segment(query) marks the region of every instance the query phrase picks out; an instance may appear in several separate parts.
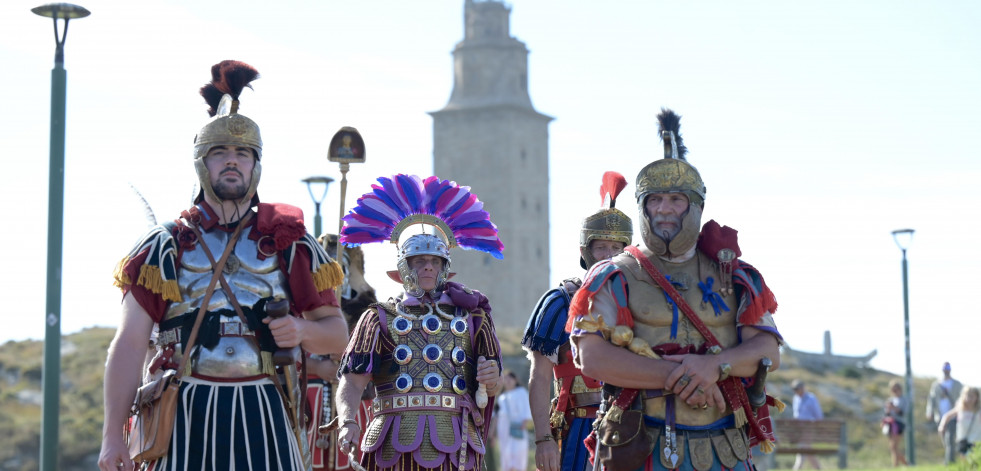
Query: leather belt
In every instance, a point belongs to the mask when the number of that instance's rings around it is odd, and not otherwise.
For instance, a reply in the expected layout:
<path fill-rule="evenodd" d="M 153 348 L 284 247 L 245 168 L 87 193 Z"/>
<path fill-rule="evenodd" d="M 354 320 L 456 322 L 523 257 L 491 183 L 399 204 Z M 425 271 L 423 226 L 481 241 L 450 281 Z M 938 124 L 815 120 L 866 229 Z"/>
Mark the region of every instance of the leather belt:
<path fill-rule="evenodd" d="M 581 407 L 570 409 L 566 411 L 566 415 L 570 417 L 579 418 L 596 418 L 598 407 L 592 406 L 594 407 Z"/>
<path fill-rule="evenodd" d="M 230 337 L 255 337 L 255 333 L 245 325 L 238 321 L 220 322 L 219 335 Z M 156 343 L 158 345 L 164 346 L 179 343 L 180 341 L 180 327 L 159 332 Z"/>
<path fill-rule="evenodd" d="M 411 393 L 409 394 L 400 394 L 377 397 L 373 400 L 372 407 L 373 412 L 377 414 L 382 413 L 391 413 L 414 410 L 460 411 L 458 396 L 454 394 L 422 393 Z"/>
<path fill-rule="evenodd" d="M 574 408 L 578 407 L 597 406 L 602 400 L 602 391 L 596 391 L 594 392 L 572 394 L 572 402 L 571 407 Z"/>

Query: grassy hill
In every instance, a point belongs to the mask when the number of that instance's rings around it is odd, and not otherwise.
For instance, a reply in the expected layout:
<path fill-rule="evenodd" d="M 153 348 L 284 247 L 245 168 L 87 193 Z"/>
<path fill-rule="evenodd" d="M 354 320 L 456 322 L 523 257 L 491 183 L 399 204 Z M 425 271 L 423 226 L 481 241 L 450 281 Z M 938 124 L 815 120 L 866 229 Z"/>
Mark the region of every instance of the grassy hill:
<path fill-rule="evenodd" d="M 798 378 L 804 380 L 820 401 L 827 417 L 840 418 L 847 422 L 849 447 L 848 462 L 851 469 L 887 468 L 890 464 L 886 438 L 881 435 L 879 427 L 883 404 L 887 396 L 887 384 L 896 375 L 869 369 L 845 368 L 839 371 L 811 371 L 798 366 L 788 357 L 780 370 L 771 374 L 768 391 L 789 405 L 792 397 L 790 382 Z M 64 337 L 62 343 L 61 407 L 59 451 L 61 468 L 68 471 L 95 469 L 101 438 L 102 416 L 102 380 L 107 348 L 115 330 L 104 328 L 91 328 Z M 37 469 L 40 452 L 41 382 L 41 363 L 43 355 L 43 341 L 23 341 L 0 344 L 0 444 L 0 470 L 20 471 Z M 931 378 L 915 378 L 916 455 L 918 464 L 942 463 L 942 447 L 935 429 L 922 418 Z M 527 379 L 528 364 L 518 346 L 520 331 L 500 331 L 505 366 Z M 793 461 L 793 455 L 776 455 L 776 468 L 789 469 Z M 828 458 L 821 463 L 825 469 L 835 469 L 835 458 Z M 790 408 L 783 414 L 790 417 Z"/>

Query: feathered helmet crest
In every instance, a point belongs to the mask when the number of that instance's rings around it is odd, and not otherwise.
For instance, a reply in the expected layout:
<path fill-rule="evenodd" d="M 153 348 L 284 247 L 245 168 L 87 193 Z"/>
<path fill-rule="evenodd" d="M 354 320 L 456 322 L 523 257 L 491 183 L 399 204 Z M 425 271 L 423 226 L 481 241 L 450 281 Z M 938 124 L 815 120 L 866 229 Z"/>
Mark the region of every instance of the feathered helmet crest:
<path fill-rule="evenodd" d="M 583 268 L 587 269 L 597 262 L 590 250 L 590 243 L 594 240 L 609 240 L 629 245 L 632 240 L 633 223 L 627 215 L 615 207 L 617 197 L 627 184 L 625 177 L 618 172 L 608 171 L 603 174 L 600 190 L 601 202 L 601 209 L 587 217 L 583 220 L 580 235 L 580 263 Z"/>
<path fill-rule="evenodd" d="M 433 228 L 433 233 L 414 234 L 401 245 L 398 255 L 399 276 L 409 295 L 420 296 L 424 294 L 416 282 L 414 274 L 408 267 L 407 258 L 417 255 L 436 255 L 446 260 L 435 289 L 440 291 L 450 275 L 449 270 L 451 259 L 449 250 L 455 247 L 486 252 L 499 259 L 503 258 L 503 245 L 498 236 L 498 231 L 481 203 L 468 187 L 463 187 L 452 181 L 433 176 L 423 179 L 414 175 L 399 174 L 392 177 L 381 177 L 372 186 L 372 190 L 359 198 L 355 207 L 343 218 L 345 222 L 341 231 L 340 242 L 348 246 L 387 241 L 398 244 L 404 231 L 412 225 L 419 224 Z"/>
<path fill-rule="evenodd" d="M 250 83 L 259 77 L 258 71 L 250 65 L 240 61 L 226 60 L 212 66 L 211 70 L 212 80 L 200 88 L 200 93 L 209 106 L 208 113 L 212 118 L 197 134 L 194 141 L 194 153 L 195 169 L 198 175 L 201 191 L 195 200 L 197 204 L 206 193 L 217 201 L 221 200 L 215 193 L 211 185 L 209 173 L 204 163 L 204 158 L 212 148 L 219 146 L 231 146 L 251 148 L 254 152 L 256 159 L 250 186 L 242 201 L 249 201 L 255 196 L 261 172 L 260 162 L 262 147 L 262 143 L 258 125 L 251 119 L 238 113 L 240 95 L 244 88 L 251 87 Z"/>

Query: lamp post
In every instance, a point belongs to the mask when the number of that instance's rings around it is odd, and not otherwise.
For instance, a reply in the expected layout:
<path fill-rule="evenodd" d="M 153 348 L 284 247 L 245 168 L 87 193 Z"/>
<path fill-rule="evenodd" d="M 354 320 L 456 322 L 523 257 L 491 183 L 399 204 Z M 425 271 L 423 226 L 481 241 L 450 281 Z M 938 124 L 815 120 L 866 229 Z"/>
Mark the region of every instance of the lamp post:
<path fill-rule="evenodd" d="M 64 46 L 70 19 L 83 18 L 91 13 L 81 6 L 65 3 L 54 3 L 35 7 L 31 11 L 40 16 L 52 18 L 56 45 L 54 65 L 52 73 L 50 132 L 48 224 L 45 328 L 45 336 L 42 375 L 43 404 L 42 409 L 40 469 L 46 471 L 57 470 L 59 436 L 58 432 L 60 399 L 61 293 L 62 273 L 64 194 L 66 90 L 67 77 L 64 67 Z M 58 19 L 63 19 L 64 27 L 59 37 Z"/>
<path fill-rule="evenodd" d="M 912 240 L 914 229 L 900 229 L 892 231 L 895 242 L 902 252 L 902 270 L 905 338 L 905 356 L 906 368 L 905 372 L 906 394 L 907 399 L 904 413 L 906 425 L 905 441 L 906 459 L 909 465 L 915 465 L 915 458 L 913 412 L 913 389 L 911 363 L 908 292 L 908 277 L 906 251 Z"/>
<path fill-rule="evenodd" d="M 333 180 L 332 178 L 325 176 L 312 176 L 301 180 L 306 184 L 311 197 L 315 204 L 314 233 L 315 239 L 321 235 L 321 221 L 320 206 L 326 196 L 328 187 Z M 320 194 L 319 198 L 315 195 Z"/>

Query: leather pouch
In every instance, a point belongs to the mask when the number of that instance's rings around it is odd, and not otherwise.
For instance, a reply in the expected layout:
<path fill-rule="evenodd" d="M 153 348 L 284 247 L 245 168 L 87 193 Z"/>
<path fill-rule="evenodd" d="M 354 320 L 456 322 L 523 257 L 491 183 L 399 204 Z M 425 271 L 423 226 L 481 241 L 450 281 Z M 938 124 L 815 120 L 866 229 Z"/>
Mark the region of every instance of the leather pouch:
<path fill-rule="evenodd" d="M 137 392 L 132 409 L 126 439 L 131 459 L 137 463 L 151 461 L 161 457 L 167 453 L 170 443 L 176 416 L 178 392 L 181 384 L 174 370 L 167 370 L 162 377 L 141 387 Z"/>

